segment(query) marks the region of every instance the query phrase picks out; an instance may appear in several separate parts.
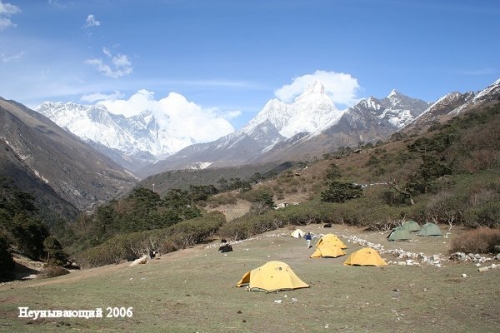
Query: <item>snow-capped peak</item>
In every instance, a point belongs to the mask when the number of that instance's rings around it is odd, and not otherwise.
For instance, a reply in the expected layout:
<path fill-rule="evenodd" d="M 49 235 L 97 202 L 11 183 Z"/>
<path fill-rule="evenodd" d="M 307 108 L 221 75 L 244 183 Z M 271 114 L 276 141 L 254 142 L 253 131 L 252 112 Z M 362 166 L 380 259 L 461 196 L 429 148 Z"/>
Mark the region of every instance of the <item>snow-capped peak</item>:
<path fill-rule="evenodd" d="M 316 80 L 309 84 L 305 89 L 303 94 L 319 93 L 321 94 L 325 93 L 325 91 L 323 83 L 320 81 Z"/>
<path fill-rule="evenodd" d="M 323 83 L 319 81 L 314 81 L 305 88 L 302 94 L 297 97 L 293 103 L 286 103 L 275 99 L 268 102 L 260 112 L 241 130 L 246 133 L 250 133 L 256 126 L 268 119 L 276 128 L 282 136 L 288 138 L 303 132 L 314 132 L 332 120 L 338 118 L 339 112 L 330 98 L 326 95 Z"/>
<path fill-rule="evenodd" d="M 110 148 L 119 150 L 130 156 L 143 152 L 147 152 L 159 158 L 163 158 L 172 154 L 187 146 L 195 143 L 193 139 L 182 133 L 175 133 L 158 121 L 150 110 L 146 110 L 135 116 L 127 117 L 110 113 L 104 105 L 82 105 L 74 103 L 46 102 L 34 109 L 49 118 L 61 127 L 64 128 L 88 142 L 98 143 Z"/>
<path fill-rule="evenodd" d="M 392 89 L 388 96 L 386 97 L 389 98 L 393 98 L 401 94 L 395 89 Z"/>

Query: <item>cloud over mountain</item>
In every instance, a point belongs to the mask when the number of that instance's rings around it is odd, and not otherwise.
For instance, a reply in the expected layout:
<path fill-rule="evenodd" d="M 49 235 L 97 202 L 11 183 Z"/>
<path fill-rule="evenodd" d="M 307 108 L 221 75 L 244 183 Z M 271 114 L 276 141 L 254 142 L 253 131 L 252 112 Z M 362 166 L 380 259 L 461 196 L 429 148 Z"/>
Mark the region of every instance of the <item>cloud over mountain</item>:
<path fill-rule="evenodd" d="M 360 87 L 356 79 L 349 74 L 317 70 L 312 74 L 308 74 L 294 78 L 292 83 L 284 86 L 275 91 L 275 96 L 285 102 L 290 102 L 304 91 L 309 85 L 315 81 L 322 82 L 325 92 L 334 104 L 341 106 L 351 106 L 358 102 L 359 100 L 356 95 Z"/>
<path fill-rule="evenodd" d="M 207 109 L 187 100 L 183 95 L 173 92 L 169 93 L 168 96 L 156 100 L 153 92 L 143 89 L 137 92 L 128 99 L 124 99 L 104 100 L 97 103 L 104 106 L 108 111 L 114 114 L 121 114 L 130 117 L 138 114 L 146 110 L 150 111 L 154 114 L 160 125 L 170 132 L 183 133 L 183 136 L 192 138 L 197 142 L 205 142 L 215 140 L 221 136 L 226 135 L 234 131 L 233 126 L 215 109 Z"/>

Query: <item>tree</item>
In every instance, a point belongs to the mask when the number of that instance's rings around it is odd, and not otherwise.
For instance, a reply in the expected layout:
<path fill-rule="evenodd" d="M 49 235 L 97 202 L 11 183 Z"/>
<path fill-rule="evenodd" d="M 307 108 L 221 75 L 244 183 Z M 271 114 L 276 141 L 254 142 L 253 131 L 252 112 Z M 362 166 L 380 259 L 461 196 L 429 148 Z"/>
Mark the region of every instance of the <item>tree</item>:
<path fill-rule="evenodd" d="M 341 173 L 340 169 L 335 163 L 331 163 L 328 167 L 326 172 L 325 179 L 329 181 L 333 181 L 338 179 L 341 177 Z"/>
<path fill-rule="evenodd" d="M 217 182 L 219 185 L 221 191 L 225 191 L 229 189 L 229 183 L 226 178 L 221 177 Z"/>
<path fill-rule="evenodd" d="M 23 252 L 34 259 L 43 259 L 45 251 L 43 242 L 50 234 L 46 226 L 42 222 L 35 218 L 27 216 L 23 214 L 19 214 L 14 217 L 13 222 L 14 227 L 11 232 L 15 239 L 15 242 L 19 250 Z"/>
<path fill-rule="evenodd" d="M 330 183 L 325 191 L 321 192 L 321 200 L 327 202 L 343 203 L 349 200 L 361 197 L 363 193 L 362 186 L 350 183 L 337 181 L 332 181 Z"/>
<path fill-rule="evenodd" d="M 260 192 L 258 198 L 255 202 L 253 202 L 250 208 L 250 213 L 254 215 L 261 215 L 275 207 L 275 204 L 273 199 L 273 195 L 267 192 Z"/>
<path fill-rule="evenodd" d="M 54 236 L 50 236 L 45 239 L 43 243 L 47 254 L 47 258 L 46 259 L 49 264 L 58 265 L 63 265 L 66 263 L 68 256 L 63 250 L 62 246 L 58 240 Z"/>
<path fill-rule="evenodd" d="M 5 280 L 9 280 L 13 278 L 13 272 L 15 265 L 15 263 L 10 252 L 10 247 L 8 238 L 6 234 L 0 230 L 0 281 Z"/>

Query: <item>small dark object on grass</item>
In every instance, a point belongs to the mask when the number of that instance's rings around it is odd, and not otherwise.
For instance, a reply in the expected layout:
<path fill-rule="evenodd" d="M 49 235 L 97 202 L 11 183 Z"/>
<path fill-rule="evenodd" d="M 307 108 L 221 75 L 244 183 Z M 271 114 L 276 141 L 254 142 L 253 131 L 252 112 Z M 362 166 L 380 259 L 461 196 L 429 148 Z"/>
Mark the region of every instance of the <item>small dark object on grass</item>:
<path fill-rule="evenodd" d="M 226 244 L 220 246 L 218 250 L 222 252 L 221 253 L 229 252 L 233 251 L 233 249 L 231 245 L 226 243 Z"/>
<path fill-rule="evenodd" d="M 332 226 L 332 224 L 330 223 L 328 223 L 324 225 L 324 228 L 331 228 Z"/>

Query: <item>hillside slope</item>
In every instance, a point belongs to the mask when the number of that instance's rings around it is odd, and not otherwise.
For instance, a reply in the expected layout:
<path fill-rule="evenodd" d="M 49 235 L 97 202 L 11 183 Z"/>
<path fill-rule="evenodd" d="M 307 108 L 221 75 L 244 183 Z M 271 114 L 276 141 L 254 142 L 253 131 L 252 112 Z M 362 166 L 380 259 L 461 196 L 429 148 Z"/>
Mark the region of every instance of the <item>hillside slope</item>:
<path fill-rule="evenodd" d="M 133 176 L 108 158 L 98 152 L 75 136 L 55 125 L 52 121 L 16 102 L 0 99 L 0 140 L 3 150 L 1 156 L 1 166 L 0 173 L 10 177 L 24 190 L 37 187 L 37 196 L 51 192 L 64 199 L 50 199 L 52 205 L 64 205 L 63 200 L 79 210 L 87 210 L 101 203 L 107 202 L 121 192 L 130 188 L 137 181 Z M 30 184 L 30 179 L 35 179 L 38 185 Z"/>

